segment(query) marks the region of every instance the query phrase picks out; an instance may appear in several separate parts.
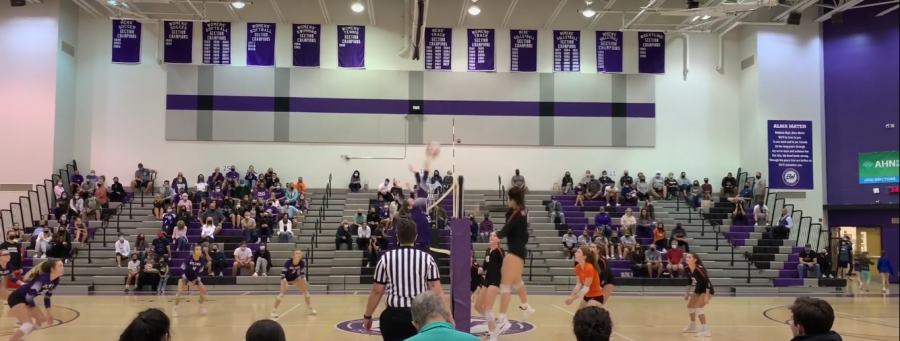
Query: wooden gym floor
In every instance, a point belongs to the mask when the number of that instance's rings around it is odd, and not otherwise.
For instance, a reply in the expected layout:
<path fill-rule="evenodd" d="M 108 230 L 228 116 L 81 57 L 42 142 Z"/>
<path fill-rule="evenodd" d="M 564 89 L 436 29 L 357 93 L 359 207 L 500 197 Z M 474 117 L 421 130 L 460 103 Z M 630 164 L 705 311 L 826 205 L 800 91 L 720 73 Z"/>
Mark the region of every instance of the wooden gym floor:
<path fill-rule="evenodd" d="M 137 312 L 150 307 L 160 308 L 170 315 L 173 296 L 135 295 L 53 296 L 56 325 L 38 330 L 28 336 L 27 341 L 70 340 L 115 341 Z M 196 341 L 243 341 L 244 332 L 253 321 L 268 318 L 275 293 L 254 293 L 211 295 L 207 304 L 208 315 L 202 317 L 197 313 L 196 296 L 191 296 L 181 306 L 181 317 L 173 319 L 172 339 Z M 362 318 L 368 292 L 360 292 L 349 295 L 314 295 L 312 299 L 318 315 L 309 317 L 301 296 L 292 291 L 282 304 L 278 321 L 284 327 L 289 341 L 374 341 L 381 338 L 340 330 L 357 328 L 358 324 L 346 322 Z M 720 294 L 706 310 L 714 340 L 753 341 L 767 340 L 774 341 L 789 340 L 792 334 L 785 322 L 791 317 L 787 307 L 794 297 L 728 297 Z M 614 319 L 614 340 L 635 341 L 659 341 L 696 340 L 692 335 L 680 333 L 688 323 L 683 296 L 628 296 L 624 293 L 613 297 L 608 307 Z M 863 297 L 825 297 L 834 307 L 837 315 L 834 327 L 848 341 L 891 341 L 900 339 L 900 305 L 896 296 L 888 298 L 872 295 Z M 575 307 L 564 306 L 565 296 L 532 295 L 529 301 L 537 311 L 528 321 L 533 327 L 524 327 L 531 330 L 517 334 L 501 336 L 500 341 L 574 341 L 571 331 L 571 320 Z M 0 340 L 5 340 L 14 330 L 14 319 L 5 307 L 0 323 Z M 519 319 L 519 313 L 516 309 L 509 314 L 512 319 Z M 485 330 L 483 325 L 475 323 L 475 333 Z M 519 303 L 514 295 L 513 304 Z"/>

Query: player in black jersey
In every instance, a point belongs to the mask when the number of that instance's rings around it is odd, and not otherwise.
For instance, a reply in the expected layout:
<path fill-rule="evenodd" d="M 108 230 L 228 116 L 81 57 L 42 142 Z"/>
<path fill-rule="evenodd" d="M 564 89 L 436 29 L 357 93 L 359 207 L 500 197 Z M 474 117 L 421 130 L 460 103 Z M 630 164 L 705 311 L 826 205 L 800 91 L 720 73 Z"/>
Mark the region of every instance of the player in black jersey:
<path fill-rule="evenodd" d="M 306 263 L 302 258 L 302 250 L 295 250 L 291 258 L 285 262 L 283 267 L 280 285 L 280 292 L 276 299 L 270 316 L 274 318 L 278 318 L 277 310 L 287 292 L 289 286 L 294 286 L 304 296 L 304 300 L 308 308 L 309 315 L 316 315 L 316 310 L 311 306 L 311 302 L 307 279 L 307 270 Z"/>
<path fill-rule="evenodd" d="M 475 302 L 476 298 L 479 296 L 484 280 L 483 274 L 484 270 L 482 266 L 477 263 L 477 259 L 473 251 L 471 262 L 471 280 L 470 289 L 472 294 L 471 298 L 471 302 Z"/>
<path fill-rule="evenodd" d="M 600 278 L 603 291 L 604 301 L 604 305 L 608 305 L 609 300 L 615 289 L 614 279 L 614 275 L 611 268 L 604 258 L 599 254 L 599 245 L 596 243 L 592 243 L 590 249 L 596 255 L 598 268 L 596 271 L 598 272 Z"/>
<path fill-rule="evenodd" d="M 493 234 L 490 239 L 490 249 L 484 263 L 484 271 L 485 277 L 482 285 L 484 288 L 481 295 L 476 299 L 475 306 L 475 310 L 487 320 L 489 330 L 496 329 L 495 321 L 493 313 L 493 307 L 500 290 L 502 272 L 502 268 L 506 254 L 500 246 L 500 240 Z M 497 338 L 491 338 L 492 341 Z"/>
<path fill-rule="evenodd" d="M 715 294 L 714 288 L 710 280 L 702 261 L 697 254 L 687 254 L 686 258 L 690 274 L 685 296 L 687 303 L 687 309 L 692 323 L 682 331 L 685 333 L 697 333 L 697 337 L 711 337 L 707 324 L 706 318 L 703 310 L 708 304 Z M 696 328 L 696 319 L 699 319 L 702 327 L 699 333 Z M 690 290 L 693 285 L 694 288 L 693 295 Z"/>
<path fill-rule="evenodd" d="M 5 300 L 9 297 L 9 292 L 6 285 L 10 282 L 16 282 L 20 287 L 25 284 L 24 282 L 17 280 L 14 274 L 15 270 L 10 262 L 11 255 L 9 251 L 3 249 L 0 253 L 0 299 Z"/>
<path fill-rule="evenodd" d="M 511 291 L 522 285 L 522 276 L 525 260 L 528 255 L 527 244 L 529 240 L 528 223 L 528 214 L 525 204 L 525 194 L 523 189 L 513 187 L 508 192 L 508 206 L 512 211 L 503 228 L 492 235 L 500 239 L 507 238 L 508 257 L 503 258 L 501 281 L 500 285 L 501 301 L 500 313 L 498 317 L 498 325 L 496 329 L 491 331 L 490 335 L 493 339 L 504 333 L 512 326 L 506 317 L 511 299 Z"/>

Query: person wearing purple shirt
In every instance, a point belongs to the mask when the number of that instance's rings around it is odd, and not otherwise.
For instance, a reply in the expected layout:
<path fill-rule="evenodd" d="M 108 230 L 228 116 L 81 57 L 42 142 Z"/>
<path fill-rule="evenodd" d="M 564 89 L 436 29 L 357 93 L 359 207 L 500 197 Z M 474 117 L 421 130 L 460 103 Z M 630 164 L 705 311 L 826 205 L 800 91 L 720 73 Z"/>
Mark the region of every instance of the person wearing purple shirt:
<path fill-rule="evenodd" d="M 214 201 L 221 204 L 221 201 L 224 199 L 225 195 L 219 187 L 215 187 L 209 194 L 210 201 Z"/>
<path fill-rule="evenodd" d="M 484 220 L 480 224 L 479 232 L 479 237 L 482 243 L 490 242 L 490 234 L 494 231 L 494 227 L 493 223 L 490 219 L 490 215 L 487 211 L 484 215 Z"/>
<path fill-rule="evenodd" d="M 258 181 L 258 175 L 255 171 L 253 166 L 251 165 L 248 169 L 246 173 L 242 182 L 242 185 L 249 188 L 255 188 Z"/>
<path fill-rule="evenodd" d="M 601 229 L 606 237 L 609 238 L 612 232 L 611 226 L 612 222 L 610 215 L 605 211 L 605 207 L 601 207 L 599 213 L 595 216 L 594 220 L 594 224 L 597 229 Z"/>
<path fill-rule="evenodd" d="M 178 308 L 182 294 L 184 293 L 185 287 L 195 287 L 199 293 L 199 311 L 201 315 L 205 315 L 206 311 L 202 304 L 206 301 L 207 290 L 201 281 L 200 277 L 206 269 L 208 261 L 203 254 L 202 248 L 199 244 L 194 247 L 191 256 L 182 263 L 181 268 L 183 271 L 182 277 L 178 283 L 178 291 L 174 299 L 173 317 L 178 317 L 179 313 Z"/>
<path fill-rule="evenodd" d="M 70 182 L 69 186 L 70 188 L 71 193 L 76 193 L 78 188 L 81 186 L 84 181 L 84 178 L 76 168 L 73 175 L 71 175 L 69 180 Z"/>
<path fill-rule="evenodd" d="M 277 310 L 286 294 L 289 286 L 293 286 L 304 296 L 304 300 L 308 308 L 308 315 L 314 315 L 317 313 L 311 305 L 310 295 L 308 289 L 308 283 L 306 279 L 306 264 L 302 257 L 302 251 L 295 250 L 291 259 L 287 260 L 284 264 L 281 277 L 280 292 L 275 301 L 271 313 L 272 318 L 278 318 Z"/>
<path fill-rule="evenodd" d="M 180 171 L 177 175 L 172 181 L 172 186 L 173 188 L 179 196 L 184 193 L 188 193 L 189 187 L 188 183 L 187 183 L 186 179 Z"/>
<path fill-rule="evenodd" d="M 258 183 L 257 185 L 251 193 L 253 198 L 256 199 L 267 200 L 269 197 L 269 193 L 266 189 L 262 183 Z"/>
<path fill-rule="evenodd" d="M 23 280 L 26 284 L 12 292 L 7 300 L 13 314 L 21 325 L 8 340 L 20 341 L 34 329 L 34 321 L 41 327 L 46 323 L 52 326 L 55 320 L 53 316 L 51 301 L 52 294 L 59 283 L 60 279 L 64 272 L 64 266 L 61 261 L 54 259 L 38 264 L 24 276 Z M 36 308 L 35 298 L 44 295 L 45 314 Z"/>
<path fill-rule="evenodd" d="M 280 200 L 281 199 L 285 197 L 286 193 L 286 192 L 285 188 L 278 186 L 274 188 L 273 188 L 271 192 L 271 193 L 275 195 L 275 198 Z"/>
<path fill-rule="evenodd" d="M 234 191 L 240 184 L 240 177 L 241 179 L 240 173 L 236 172 L 234 164 L 232 165 L 229 170 L 225 175 L 225 183 L 224 187 L 226 191 Z"/>

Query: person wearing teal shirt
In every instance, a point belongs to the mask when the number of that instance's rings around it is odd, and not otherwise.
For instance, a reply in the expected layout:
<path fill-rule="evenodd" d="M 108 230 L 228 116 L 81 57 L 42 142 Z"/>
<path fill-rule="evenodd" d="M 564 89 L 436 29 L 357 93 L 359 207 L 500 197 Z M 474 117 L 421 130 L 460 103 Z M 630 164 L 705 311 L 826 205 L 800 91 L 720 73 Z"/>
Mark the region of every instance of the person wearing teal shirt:
<path fill-rule="evenodd" d="M 431 291 L 427 291 L 415 298 L 412 305 L 411 312 L 413 319 L 413 325 L 419 330 L 416 336 L 406 339 L 406 341 L 480 341 L 479 337 L 463 332 L 457 331 L 452 324 L 448 322 L 448 311 L 441 296 Z"/>

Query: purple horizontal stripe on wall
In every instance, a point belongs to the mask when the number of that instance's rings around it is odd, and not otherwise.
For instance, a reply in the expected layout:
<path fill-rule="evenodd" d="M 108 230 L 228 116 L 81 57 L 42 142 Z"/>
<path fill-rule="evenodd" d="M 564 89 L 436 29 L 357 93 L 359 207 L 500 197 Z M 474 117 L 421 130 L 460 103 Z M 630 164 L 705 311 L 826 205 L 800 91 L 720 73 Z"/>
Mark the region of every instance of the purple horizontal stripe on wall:
<path fill-rule="evenodd" d="M 290 106 L 290 112 L 367 114 L 406 114 L 409 110 L 409 101 L 403 100 L 312 98 L 292 97 L 288 99 Z M 427 100 L 423 102 L 424 114 L 431 115 L 505 116 L 515 116 L 538 117 L 540 113 L 540 102 L 466 101 L 447 101 Z M 182 95 L 167 95 L 167 110 L 197 110 L 269 112 L 275 110 L 276 97 L 230 96 L 210 96 Z M 557 102 L 554 106 L 554 117 L 613 117 L 613 103 Z M 655 103 L 626 103 L 625 117 L 640 118 L 655 118 Z M 201 104 L 204 100 L 212 103 Z"/>

